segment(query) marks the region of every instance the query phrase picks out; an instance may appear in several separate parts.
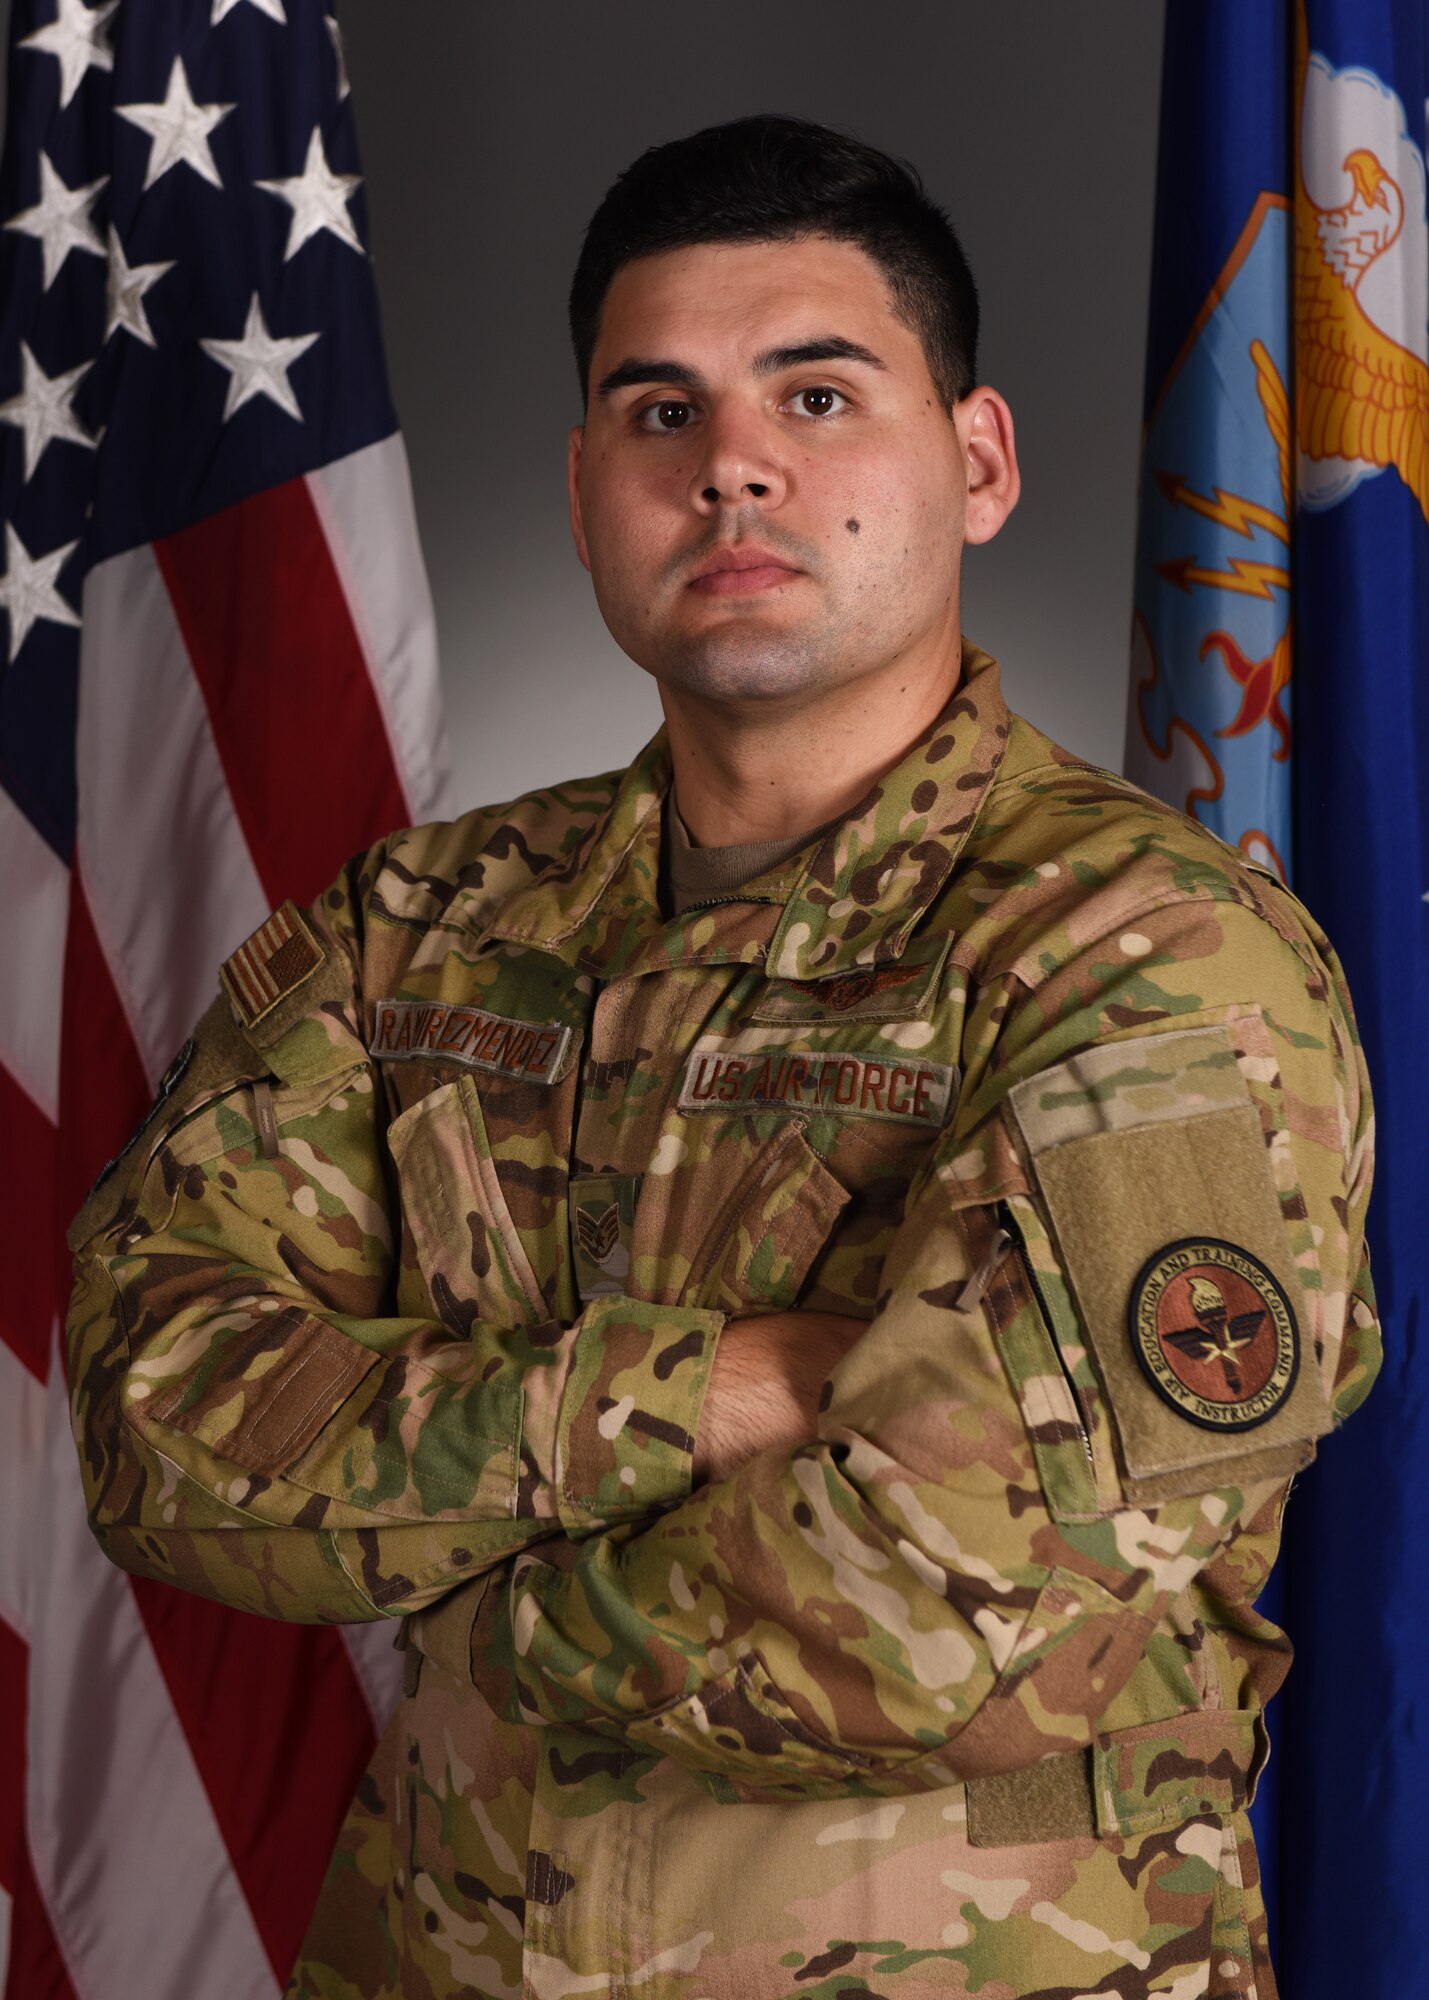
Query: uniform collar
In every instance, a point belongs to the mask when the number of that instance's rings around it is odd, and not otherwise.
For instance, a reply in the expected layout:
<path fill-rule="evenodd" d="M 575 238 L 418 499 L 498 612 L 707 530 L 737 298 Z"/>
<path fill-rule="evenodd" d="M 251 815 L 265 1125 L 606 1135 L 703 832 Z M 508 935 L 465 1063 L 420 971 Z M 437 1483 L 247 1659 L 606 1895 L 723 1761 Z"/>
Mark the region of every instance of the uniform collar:
<path fill-rule="evenodd" d="M 961 682 L 951 702 L 904 756 L 818 846 L 787 904 L 768 954 L 769 975 L 782 979 L 816 978 L 898 958 L 926 910 L 942 889 L 979 814 L 1002 758 L 1010 724 L 997 664 L 990 656 L 964 641 Z"/>
<path fill-rule="evenodd" d="M 550 951 L 606 979 L 678 964 L 766 961 L 771 977 L 814 979 L 898 958 L 923 914 L 943 887 L 997 773 L 1010 726 L 996 661 L 964 641 L 960 685 L 948 706 L 902 758 L 824 838 L 800 867 L 789 861 L 746 884 L 735 897 L 667 921 L 658 907 L 661 813 L 673 776 L 664 730 L 644 748 L 623 776 L 607 811 L 597 814 L 568 856 L 506 902 L 485 935 Z"/>

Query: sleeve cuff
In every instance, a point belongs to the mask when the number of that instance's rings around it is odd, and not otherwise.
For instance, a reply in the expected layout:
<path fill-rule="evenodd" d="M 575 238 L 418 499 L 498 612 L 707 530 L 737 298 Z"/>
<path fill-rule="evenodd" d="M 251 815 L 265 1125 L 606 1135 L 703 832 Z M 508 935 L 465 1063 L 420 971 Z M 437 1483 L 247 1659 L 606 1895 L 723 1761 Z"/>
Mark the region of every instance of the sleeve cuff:
<path fill-rule="evenodd" d="M 694 1445 L 717 1339 L 726 1315 L 717 1311 L 665 1307 L 620 1295 L 590 1304 L 579 1322 L 556 1415 L 557 1509 L 566 1533 L 579 1535 L 684 1499 L 691 1492 Z"/>

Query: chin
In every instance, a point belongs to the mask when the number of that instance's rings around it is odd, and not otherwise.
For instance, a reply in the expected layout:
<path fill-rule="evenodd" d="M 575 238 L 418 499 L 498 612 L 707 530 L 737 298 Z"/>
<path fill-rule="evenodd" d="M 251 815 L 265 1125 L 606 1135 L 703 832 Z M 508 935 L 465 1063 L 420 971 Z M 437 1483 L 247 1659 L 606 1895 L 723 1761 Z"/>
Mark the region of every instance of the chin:
<path fill-rule="evenodd" d="M 737 701 L 785 698 L 826 687 L 840 678 L 838 654 L 829 645 L 827 635 L 776 632 L 753 620 L 741 620 L 695 636 L 686 635 L 657 649 L 658 656 L 641 662 L 661 681 L 713 700 Z"/>

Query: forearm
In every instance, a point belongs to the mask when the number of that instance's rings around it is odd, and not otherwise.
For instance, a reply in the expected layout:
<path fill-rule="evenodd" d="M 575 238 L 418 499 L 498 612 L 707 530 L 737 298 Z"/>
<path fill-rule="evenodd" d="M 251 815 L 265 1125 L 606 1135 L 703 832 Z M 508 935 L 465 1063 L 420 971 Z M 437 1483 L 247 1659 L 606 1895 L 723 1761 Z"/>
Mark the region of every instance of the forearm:
<path fill-rule="evenodd" d="M 946 1777 L 981 1767 L 992 1716 L 1005 1744 L 1025 1740 L 1028 1759 L 1083 1743 L 1138 1657 L 1170 1597 L 1233 1532 L 1243 1494 L 1202 1495 L 1078 1527 L 1049 1515 L 1032 1444 L 987 1337 L 984 1302 L 957 1303 L 976 1256 L 934 1192 L 906 1231 L 883 1311 L 833 1372 L 811 1442 L 764 1452 L 655 1520 L 596 1536 L 553 1565 L 535 1550 L 485 1596 L 472 1649 L 477 1680 L 502 1714 L 611 1732 L 757 1792 L 901 1788 Z M 1000 1302 L 1005 1313 L 1036 1312 L 1025 1288 Z"/>
<path fill-rule="evenodd" d="M 570 1326 L 476 1329 L 466 1342 L 427 1322 L 347 1318 L 259 1291 L 218 1303 L 201 1297 L 132 1343 L 105 1267 L 95 1263 L 82 1278 L 71 1321 L 74 1352 L 83 1357 L 76 1403 L 91 1518 L 115 1560 L 216 1595 L 261 1593 L 261 1609 L 291 1617 L 365 1616 L 407 1608 L 543 1537 L 642 1516 L 689 1493 L 693 1436 L 718 1318 L 605 1299 Z"/>

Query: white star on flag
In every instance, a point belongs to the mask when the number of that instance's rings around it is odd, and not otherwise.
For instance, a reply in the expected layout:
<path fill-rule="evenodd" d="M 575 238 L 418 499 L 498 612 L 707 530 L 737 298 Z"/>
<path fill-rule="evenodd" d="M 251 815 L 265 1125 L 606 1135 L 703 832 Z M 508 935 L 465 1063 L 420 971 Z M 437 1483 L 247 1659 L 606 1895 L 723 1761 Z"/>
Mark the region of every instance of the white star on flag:
<path fill-rule="evenodd" d="M 80 618 L 56 589 L 56 577 L 78 543 L 73 541 L 41 557 L 32 559 L 12 524 L 5 523 L 7 568 L 0 580 L 0 607 L 8 612 L 9 628 L 7 663 L 12 663 L 34 623 L 43 619 L 70 626 L 80 626 Z"/>
<path fill-rule="evenodd" d="M 69 188 L 44 152 L 39 155 L 40 179 L 40 200 L 36 205 L 15 215 L 3 227 L 33 236 L 40 242 L 43 255 L 43 289 L 48 290 L 72 249 L 103 256 L 106 250 L 88 213 L 109 176 L 102 177 L 82 187 Z"/>
<path fill-rule="evenodd" d="M 324 17 L 336 56 L 337 74 L 337 95 L 340 103 L 350 93 L 350 82 L 347 70 L 345 48 L 341 26 L 335 15 L 329 14 Z"/>
<path fill-rule="evenodd" d="M 65 109 L 72 100 L 89 67 L 113 70 L 113 52 L 103 34 L 104 26 L 118 5 L 118 0 L 108 0 L 91 10 L 79 0 L 57 0 L 57 12 L 51 21 L 19 41 L 19 47 L 56 56 L 60 70 L 60 107 Z"/>
<path fill-rule="evenodd" d="M 20 427 L 24 437 L 24 479 L 27 484 L 50 441 L 71 441 L 92 450 L 95 442 L 75 418 L 72 405 L 78 385 L 93 364 L 88 362 L 51 379 L 35 360 L 27 343 L 20 342 L 22 369 L 21 393 L 0 404 L 0 421 Z"/>
<path fill-rule="evenodd" d="M 346 206 L 361 183 L 361 175 L 333 173 L 327 161 L 320 128 L 314 127 L 309 140 L 303 172 L 300 176 L 256 181 L 257 186 L 289 203 L 292 210 L 284 262 L 289 261 L 307 241 L 325 229 L 361 254 L 362 244 Z"/>
<path fill-rule="evenodd" d="M 252 4 L 261 12 L 286 26 L 286 17 L 282 0 L 250 0 Z M 240 4 L 240 0 L 213 0 L 210 25 L 215 26 Z"/>
<path fill-rule="evenodd" d="M 231 373 L 223 416 L 225 424 L 246 402 L 263 395 L 295 419 L 303 422 L 301 410 L 288 378 L 288 368 L 321 337 L 317 332 L 295 337 L 272 337 L 266 325 L 258 294 L 253 293 L 242 340 L 203 339 L 199 346 Z"/>
<path fill-rule="evenodd" d="M 121 328 L 151 347 L 156 344 L 143 302 L 145 295 L 174 265 L 174 260 L 129 266 L 115 227 L 111 223 L 109 231 L 109 265 L 107 281 L 107 315 L 105 341 Z"/>
<path fill-rule="evenodd" d="M 235 107 L 231 104 L 200 105 L 193 100 L 182 58 L 176 57 L 170 72 L 165 98 L 161 102 L 115 106 L 116 113 L 149 135 L 151 145 L 144 185 L 145 191 L 173 167 L 184 163 L 217 188 L 223 185 L 208 143 L 208 136 Z"/>

